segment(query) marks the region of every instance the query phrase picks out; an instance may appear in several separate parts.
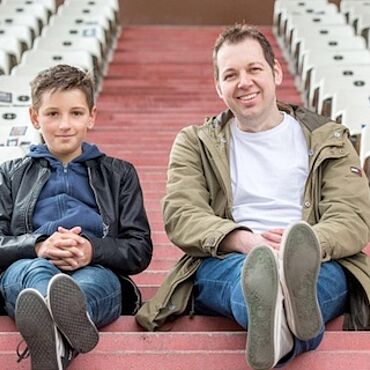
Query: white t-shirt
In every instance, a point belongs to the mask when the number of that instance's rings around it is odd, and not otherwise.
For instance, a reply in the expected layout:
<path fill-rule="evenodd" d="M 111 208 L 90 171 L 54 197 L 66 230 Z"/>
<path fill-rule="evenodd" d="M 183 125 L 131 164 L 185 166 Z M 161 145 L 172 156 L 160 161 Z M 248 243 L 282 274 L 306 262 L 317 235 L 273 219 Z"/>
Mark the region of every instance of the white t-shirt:
<path fill-rule="evenodd" d="M 291 116 L 284 113 L 284 119 L 280 124 L 269 130 L 255 133 L 244 132 L 239 129 L 235 118 L 231 123 L 231 132 L 230 161 L 233 201 L 232 214 L 236 223 L 246 226 L 258 233 L 276 228 L 285 228 L 292 222 L 302 220 L 303 194 L 308 172 L 308 150 L 303 131 L 299 123 Z"/>

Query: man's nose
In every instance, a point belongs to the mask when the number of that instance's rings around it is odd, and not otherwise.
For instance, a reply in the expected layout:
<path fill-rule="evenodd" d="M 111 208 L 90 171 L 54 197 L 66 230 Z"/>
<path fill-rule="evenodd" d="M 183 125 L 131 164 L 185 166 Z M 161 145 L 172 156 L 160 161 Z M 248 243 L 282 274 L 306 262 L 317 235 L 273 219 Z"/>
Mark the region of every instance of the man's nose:
<path fill-rule="evenodd" d="M 250 86 L 251 84 L 251 79 L 247 72 L 242 72 L 241 74 L 240 72 L 238 84 L 238 88 L 245 88 Z"/>

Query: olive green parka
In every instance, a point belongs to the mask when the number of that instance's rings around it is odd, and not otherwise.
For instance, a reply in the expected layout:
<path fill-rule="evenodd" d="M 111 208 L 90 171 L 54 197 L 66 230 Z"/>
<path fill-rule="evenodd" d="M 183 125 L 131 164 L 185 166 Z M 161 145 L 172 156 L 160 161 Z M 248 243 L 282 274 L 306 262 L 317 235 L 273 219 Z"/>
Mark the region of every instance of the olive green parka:
<path fill-rule="evenodd" d="M 149 330 L 156 330 L 168 320 L 190 311 L 193 283 L 193 277 L 203 258 L 211 256 L 221 258 L 225 255 L 217 250 L 223 238 L 235 229 L 245 228 L 234 222 L 231 214 L 232 204 L 232 197 L 229 162 L 230 131 L 228 122 L 234 115 L 228 110 L 219 115 L 206 120 L 205 125 L 185 127 L 177 136 L 171 152 L 168 172 L 167 193 L 163 200 L 163 215 L 166 232 L 174 245 L 182 249 L 185 253 L 164 281 L 153 298 L 144 304 L 136 315 L 137 322 Z M 361 251 L 370 239 L 370 193 L 366 176 L 360 170 L 360 160 L 349 139 L 349 133 L 345 126 L 336 123 L 303 108 L 279 103 L 279 109 L 291 114 L 302 126 L 307 142 L 309 157 L 309 172 L 304 193 L 302 218 L 312 226 L 319 239 L 322 251 L 322 261 L 336 260 L 346 269 L 350 290 L 350 307 L 344 323 L 344 329 L 361 330 L 370 329 L 370 258 Z"/>

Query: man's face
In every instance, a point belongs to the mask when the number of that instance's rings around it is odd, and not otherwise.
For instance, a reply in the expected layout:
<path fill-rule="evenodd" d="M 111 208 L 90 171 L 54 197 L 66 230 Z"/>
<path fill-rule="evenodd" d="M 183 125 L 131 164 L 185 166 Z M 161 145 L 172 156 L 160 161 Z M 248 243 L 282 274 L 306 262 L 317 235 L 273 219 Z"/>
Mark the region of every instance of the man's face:
<path fill-rule="evenodd" d="M 62 91 L 46 92 L 42 95 L 41 104 L 37 111 L 31 107 L 30 110 L 31 121 L 36 129 L 40 129 L 49 151 L 58 159 L 64 163 L 68 163 L 81 154 L 81 143 L 85 138 L 88 130 L 93 127 L 95 120 L 95 106 L 90 113 L 85 95 L 81 90 L 77 89 Z"/>
<path fill-rule="evenodd" d="M 236 44 L 225 43 L 219 50 L 217 57 L 217 64 L 219 72 L 218 81 L 216 81 L 216 88 L 219 95 L 237 118 L 242 129 L 253 131 L 259 131 L 270 125 L 271 121 L 280 120 L 280 118 L 276 104 L 276 86 L 281 84 L 282 80 L 282 72 L 281 67 L 277 61 L 272 69 L 266 60 L 262 48 L 258 41 L 251 39 L 246 39 Z"/>

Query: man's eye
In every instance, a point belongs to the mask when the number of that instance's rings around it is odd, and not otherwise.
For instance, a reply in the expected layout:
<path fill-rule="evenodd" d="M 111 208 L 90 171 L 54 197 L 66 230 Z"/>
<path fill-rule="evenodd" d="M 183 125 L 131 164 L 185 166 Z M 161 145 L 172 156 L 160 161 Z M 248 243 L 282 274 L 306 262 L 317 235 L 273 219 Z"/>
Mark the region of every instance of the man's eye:
<path fill-rule="evenodd" d="M 260 67 L 253 67 L 252 70 L 254 72 L 258 72 L 262 70 L 262 68 Z"/>
<path fill-rule="evenodd" d="M 227 74 L 229 75 L 225 75 L 224 78 L 225 81 L 230 80 L 234 77 L 235 77 L 235 74 Z"/>

